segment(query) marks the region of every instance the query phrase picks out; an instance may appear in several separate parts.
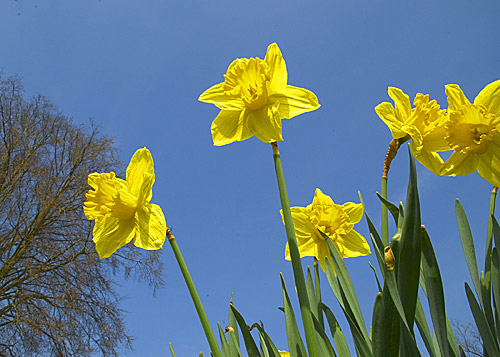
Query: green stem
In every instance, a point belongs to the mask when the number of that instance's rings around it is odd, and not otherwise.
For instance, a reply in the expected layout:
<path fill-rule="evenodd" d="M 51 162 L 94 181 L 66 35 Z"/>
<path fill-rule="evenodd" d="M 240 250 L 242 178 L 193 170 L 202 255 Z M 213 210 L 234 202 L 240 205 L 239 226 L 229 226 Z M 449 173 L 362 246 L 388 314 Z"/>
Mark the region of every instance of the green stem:
<path fill-rule="evenodd" d="M 485 273 L 491 273 L 491 260 L 493 233 L 492 218 L 491 218 L 495 211 L 495 204 L 497 192 L 497 188 L 495 186 L 491 193 L 490 199 L 489 214 L 488 218 L 487 235 L 486 249 L 485 260 Z"/>
<path fill-rule="evenodd" d="M 381 203 L 381 226 L 382 240 L 384 247 L 385 247 L 389 246 L 389 242 L 388 221 L 388 210 L 384 203 Z M 382 177 L 381 182 L 381 197 L 382 197 L 387 200 L 387 177 Z"/>
<path fill-rule="evenodd" d="M 491 194 L 490 198 L 490 202 L 488 220 L 486 243 L 485 263 L 484 272 L 484 286 L 485 292 L 481 296 L 480 303 L 481 303 L 491 330 L 495 332 L 495 325 L 492 308 L 491 307 L 491 266 L 492 252 L 493 230 L 492 215 L 494 215 L 495 209 L 495 203 L 497 191 L 497 187 L 494 187 Z"/>
<path fill-rule="evenodd" d="M 387 182 L 389 170 L 393 159 L 394 159 L 400 146 L 410 138 L 407 136 L 399 139 L 393 139 L 390 143 L 384 160 L 384 164 L 382 177 L 381 182 L 381 196 L 387 201 Z M 381 222 L 382 238 L 382 242 L 385 247 L 389 246 L 388 217 L 388 210 L 385 205 L 381 202 Z"/>
<path fill-rule="evenodd" d="M 292 218 L 281 161 L 277 143 L 273 142 L 272 144 L 275 167 L 283 215 L 291 259 L 297 293 L 298 293 L 299 303 L 309 355 L 312 357 L 318 356 L 318 353 L 315 338 L 315 333 L 306 287 L 304 275 L 302 267 Z"/>
<path fill-rule="evenodd" d="M 212 356 L 217 357 L 221 357 L 221 353 L 208 319 L 192 279 L 174 236 L 169 228 L 167 226 L 167 238 L 172 248 L 177 261 L 196 309 L 197 312 L 204 331 L 211 350 Z"/>
<path fill-rule="evenodd" d="M 321 298 L 320 278 L 319 275 L 319 265 L 318 260 L 315 256 L 314 259 L 314 265 L 315 281 L 315 285 L 316 299 L 318 307 L 318 319 L 322 327 L 324 328 L 324 322 L 322 309 L 320 306 L 322 301 Z"/>

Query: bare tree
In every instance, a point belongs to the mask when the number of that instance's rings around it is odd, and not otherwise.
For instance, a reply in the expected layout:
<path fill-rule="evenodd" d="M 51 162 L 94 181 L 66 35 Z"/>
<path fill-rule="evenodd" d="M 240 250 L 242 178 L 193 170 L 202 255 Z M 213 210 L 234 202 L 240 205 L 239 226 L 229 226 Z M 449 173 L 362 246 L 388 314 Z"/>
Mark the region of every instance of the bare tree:
<path fill-rule="evenodd" d="M 467 356 L 484 356 L 483 345 L 481 337 L 477 328 L 475 324 L 469 323 L 462 323 L 458 321 L 453 321 L 452 323 L 456 338 L 457 343 L 462 347 Z"/>
<path fill-rule="evenodd" d="M 48 99 L 40 95 L 25 100 L 22 83 L 18 77 L 6 78 L 0 74 L 0 355 L 22 356 L 40 354 L 63 356 L 70 355 L 88 355 L 96 352 L 105 355 L 116 355 L 122 347 L 130 347 L 132 339 L 126 332 L 115 283 L 117 273 L 123 272 L 148 283 L 154 290 L 164 284 L 162 268 L 158 253 L 124 247 L 110 258 L 99 260 L 91 238 L 91 222 L 84 218 L 82 206 L 87 187 L 87 175 L 92 172 L 108 172 L 119 166 L 112 140 L 102 135 L 92 122 L 89 128 L 75 125 L 71 119 L 58 112 Z"/>

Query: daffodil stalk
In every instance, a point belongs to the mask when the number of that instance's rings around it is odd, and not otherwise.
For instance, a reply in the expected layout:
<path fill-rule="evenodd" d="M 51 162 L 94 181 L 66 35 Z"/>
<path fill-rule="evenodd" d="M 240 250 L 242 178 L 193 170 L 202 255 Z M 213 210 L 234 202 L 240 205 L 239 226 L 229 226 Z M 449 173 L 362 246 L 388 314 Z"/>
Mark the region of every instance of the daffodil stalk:
<path fill-rule="evenodd" d="M 181 271 L 194 304 L 211 350 L 212 356 L 217 357 L 221 357 L 221 353 L 208 319 L 195 286 L 188 269 L 174 236 L 170 229 L 167 227 L 166 235 L 171 246 Z"/>
<path fill-rule="evenodd" d="M 493 226 L 491 218 L 495 211 L 495 205 L 498 187 L 493 187 L 490 198 L 489 215 L 488 225 L 487 230 L 487 242 L 486 246 L 485 267 L 485 271 L 490 272 L 491 270 L 491 258 L 493 231 Z"/>
<path fill-rule="evenodd" d="M 382 177 L 381 182 L 381 196 L 387 200 L 387 184 L 388 174 L 392 161 L 395 157 L 400 146 L 400 139 L 393 139 L 390 143 L 385 157 Z M 386 248 L 389 244 L 388 221 L 388 211 L 386 206 L 381 202 L 381 218 L 382 238 L 382 242 Z"/>
<path fill-rule="evenodd" d="M 286 187 L 280 156 L 278 149 L 277 142 L 271 143 L 273 150 L 273 154 L 282 210 L 291 258 L 292 265 L 299 302 L 308 351 L 311 357 L 318 356 L 318 353 L 315 338 L 313 322 L 309 302 L 307 295 L 305 280 L 301 263 L 299 251 L 292 217 Z"/>

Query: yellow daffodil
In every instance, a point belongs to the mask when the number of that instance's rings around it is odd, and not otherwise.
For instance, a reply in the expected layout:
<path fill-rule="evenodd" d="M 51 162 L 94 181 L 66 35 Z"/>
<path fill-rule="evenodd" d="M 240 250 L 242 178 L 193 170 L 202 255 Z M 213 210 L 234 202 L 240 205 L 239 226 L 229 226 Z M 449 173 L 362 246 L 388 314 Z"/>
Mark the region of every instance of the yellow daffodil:
<path fill-rule="evenodd" d="M 361 220 L 363 213 L 363 209 L 362 205 L 349 202 L 339 205 L 335 204 L 331 198 L 323 193 L 320 189 L 316 189 L 312 203 L 306 207 L 291 207 L 291 212 L 294 225 L 300 256 L 314 256 L 319 260 L 322 268 L 325 269 L 325 259 L 330 257 L 329 249 L 326 241 L 318 231 L 319 230 L 331 238 L 342 258 L 361 256 L 370 254 L 370 249 L 365 239 L 357 232 L 353 228 L 355 223 L 357 223 Z M 285 249 L 285 259 L 291 260 L 288 243 Z"/>
<path fill-rule="evenodd" d="M 88 183 L 93 189 L 86 194 L 86 201 L 84 205 L 84 214 L 90 220 L 95 220 L 93 231 L 93 240 L 96 245 L 96 249 L 101 259 L 111 256 L 114 252 L 135 238 L 134 245 L 143 249 L 152 250 L 161 249 L 165 240 L 166 232 L 166 222 L 161 208 L 157 205 L 149 203 L 152 197 L 152 187 L 155 180 L 153 161 L 151 154 L 148 149 L 144 148 L 136 151 L 129 164 L 126 173 L 126 181 L 116 177 L 114 172 L 106 173 L 93 173 L 88 176 Z"/>
<path fill-rule="evenodd" d="M 200 101 L 216 105 L 221 111 L 214 120 L 211 128 L 214 145 L 219 146 L 247 139 L 254 135 L 262 141 L 266 143 L 283 140 L 281 119 L 289 119 L 303 113 L 320 108 L 316 95 L 309 90 L 287 85 L 288 76 L 285 62 L 277 43 L 272 43 L 268 48 L 264 60 L 257 57 L 237 59 L 231 63 L 224 77 L 225 81 L 210 88 L 199 96 Z"/>
<path fill-rule="evenodd" d="M 286 351 L 283 351 L 279 350 L 280 357 L 290 357 L 290 353 Z"/>
<path fill-rule="evenodd" d="M 442 168 L 441 174 L 450 176 L 470 174 L 477 170 L 480 176 L 496 187 L 500 187 L 500 79 L 489 84 L 482 90 L 471 104 L 457 84 L 450 84 L 445 86 L 448 99 L 449 111 L 449 118 L 446 123 L 446 140 L 454 151 Z"/>
<path fill-rule="evenodd" d="M 375 110 L 379 116 L 389 128 L 394 139 L 399 139 L 408 137 L 411 140 L 409 144 L 416 159 L 435 174 L 439 175 L 443 164 L 443 160 L 436 152 L 450 149 L 445 139 L 445 133 L 444 124 L 446 117 L 446 111 L 441 109 L 435 100 L 429 101 L 429 96 L 418 93 L 414 100 L 415 107 L 411 108 L 409 96 L 400 89 L 393 87 L 389 87 L 388 93 L 394 102 L 394 106 L 388 102 L 384 102 L 378 105 Z"/>

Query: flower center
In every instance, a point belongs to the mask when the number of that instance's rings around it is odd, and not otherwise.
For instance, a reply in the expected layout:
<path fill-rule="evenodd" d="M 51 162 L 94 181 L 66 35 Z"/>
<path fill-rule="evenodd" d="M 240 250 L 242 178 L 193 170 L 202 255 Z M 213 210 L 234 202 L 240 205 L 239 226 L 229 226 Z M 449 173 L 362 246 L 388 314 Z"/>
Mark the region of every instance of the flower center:
<path fill-rule="evenodd" d="M 246 107 L 252 110 L 258 110 L 267 104 L 268 94 L 268 84 L 270 80 L 270 69 L 264 60 L 257 58 L 245 59 L 236 59 L 229 67 L 227 73 L 223 76 L 225 77 L 224 88 L 224 93 L 229 96 L 239 97 L 244 103 Z"/>
<path fill-rule="evenodd" d="M 493 132 L 497 130 L 500 123 L 500 118 L 497 118 L 493 113 L 488 113 L 485 107 L 481 105 L 467 104 L 457 111 L 452 111 L 449 116 L 449 119 L 445 126 L 447 134 L 446 138 L 451 148 L 463 154 L 471 153 L 478 154 L 483 154 L 488 149 L 488 144 L 491 140 L 493 136 Z"/>
<path fill-rule="evenodd" d="M 89 191 L 86 195 L 87 200 L 84 204 L 84 212 L 87 218 L 91 220 L 96 219 L 96 220 L 107 217 L 113 217 L 121 219 L 128 219 L 134 216 L 138 206 L 137 198 L 129 192 L 125 181 L 115 177 L 115 172 L 110 173 L 94 174 L 92 186 L 96 191 Z"/>
<path fill-rule="evenodd" d="M 338 233 L 343 234 L 347 232 L 348 228 L 349 218 L 346 213 L 342 210 L 341 206 L 333 204 L 335 205 L 314 205 L 312 212 L 309 217 L 313 225 L 318 229 L 330 237 L 334 241 L 336 240 Z"/>

